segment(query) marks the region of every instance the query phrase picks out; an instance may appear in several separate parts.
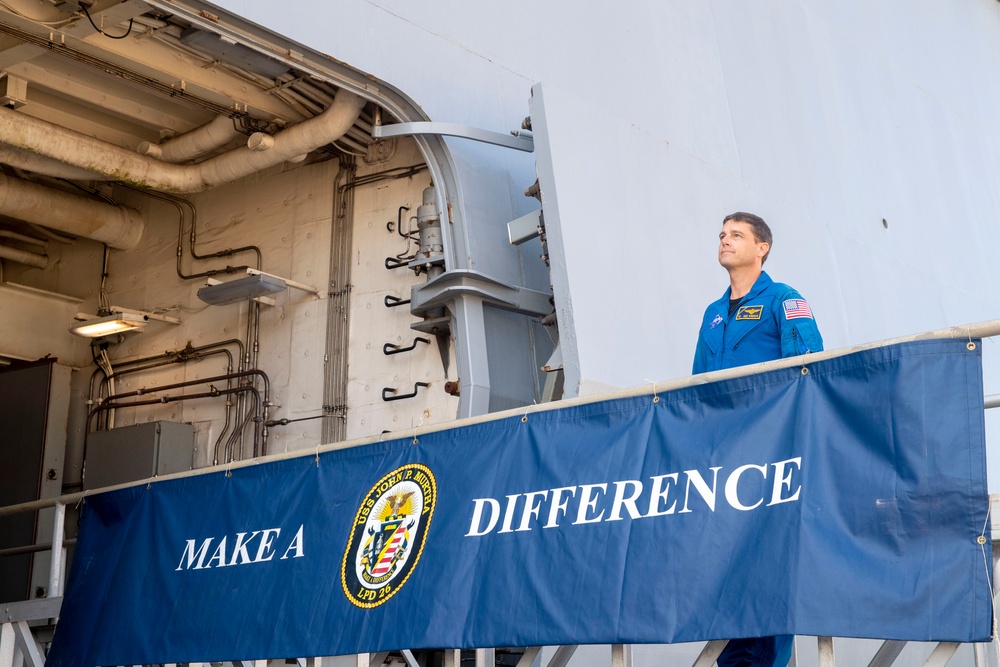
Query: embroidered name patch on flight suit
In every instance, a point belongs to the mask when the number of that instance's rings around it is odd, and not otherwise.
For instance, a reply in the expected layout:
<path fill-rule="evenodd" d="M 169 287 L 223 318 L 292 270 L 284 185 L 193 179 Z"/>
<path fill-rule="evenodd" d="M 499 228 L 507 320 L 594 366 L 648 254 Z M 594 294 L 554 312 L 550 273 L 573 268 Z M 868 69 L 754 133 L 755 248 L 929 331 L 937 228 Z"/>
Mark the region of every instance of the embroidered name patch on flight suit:
<path fill-rule="evenodd" d="M 735 318 L 737 321 L 742 320 L 760 320 L 763 312 L 763 305 L 746 305 L 744 306 L 740 306 L 736 314 Z"/>

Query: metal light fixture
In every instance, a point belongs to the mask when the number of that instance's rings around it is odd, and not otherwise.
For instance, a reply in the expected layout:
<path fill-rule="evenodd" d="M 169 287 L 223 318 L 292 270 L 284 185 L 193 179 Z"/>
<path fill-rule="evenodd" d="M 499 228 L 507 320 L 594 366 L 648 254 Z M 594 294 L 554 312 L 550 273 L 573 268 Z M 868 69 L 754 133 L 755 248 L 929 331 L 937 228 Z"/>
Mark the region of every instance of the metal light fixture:
<path fill-rule="evenodd" d="M 95 338 L 128 331 L 141 330 L 148 322 L 148 316 L 129 312 L 113 312 L 109 315 L 85 320 L 74 325 L 68 330 L 73 334 L 84 337 Z M 87 316 L 78 313 L 78 318 Z"/>
<path fill-rule="evenodd" d="M 224 282 L 210 279 L 209 284 L 199 289 L 197 295 L 200 300 L 211 305 L 222 305 L 240 302 L 252 299 L 268 305 L 274 305 L 274 301 L 266 295 L 276 294 L 290 288 L 307 292 L 319 296 L 319 290 L 313 286 L 251 268 L 245 268 L 247 276 Z"/>
<path fill-rule="evenodd" d="M 286 289 L 286 283 L 283 279 L 264 274 L 250 275 L 230 281 L 204 286 L 197 291 L 198 298 L 209 305 L 222 305 L 239 302 L 281 292 Z"/>
<path fill-rule="evenodd" d="M 105 309 L 100 310 L 97 316 L 84 313 L 77 313 L 75 318 L 78 322 L 68 329 L 72 333 L 83 337 L 96 338 L 129 331 L 141 332 L 148 323 L 153 320 L 176 325 L 181 324 L 179 319 L 157 313 L 138 310 L 122 306 L 111 305 Z"/>

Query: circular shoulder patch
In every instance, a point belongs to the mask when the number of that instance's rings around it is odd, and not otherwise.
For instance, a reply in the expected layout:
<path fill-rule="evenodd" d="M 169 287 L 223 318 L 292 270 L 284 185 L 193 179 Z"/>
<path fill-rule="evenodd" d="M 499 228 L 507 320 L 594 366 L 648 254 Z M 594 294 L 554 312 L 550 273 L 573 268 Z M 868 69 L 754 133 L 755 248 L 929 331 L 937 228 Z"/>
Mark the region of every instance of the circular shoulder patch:
<path fill-rule="evenodd" d="M 342 587 L 346 596 L 355 606 L 373 609 L 387 601 L 404 585 L 420 558 L 436 501 L 436 482 L 430 469 L 420 464 L 407 464 L 385 475 L 372 487 L 361 503 L 354 520 L 343 559 L 341 570 Z"/>

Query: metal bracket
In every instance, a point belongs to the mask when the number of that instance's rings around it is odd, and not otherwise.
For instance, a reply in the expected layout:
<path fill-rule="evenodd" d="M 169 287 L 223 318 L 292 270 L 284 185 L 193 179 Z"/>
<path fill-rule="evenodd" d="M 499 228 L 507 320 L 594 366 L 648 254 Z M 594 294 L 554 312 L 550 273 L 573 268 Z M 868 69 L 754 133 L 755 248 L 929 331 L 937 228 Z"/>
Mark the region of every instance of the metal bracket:
<path fill-rule="evenodd" d="M 385 269 L 391 270 L 408 267 L 410 261 L 415 257 L 411 256 L 403 259 L 392 257 L 387 257 L 385 260 Z"/>
<path fill-rule="evenodd" d="M 430 281 L 411 287 L 411 311 L 414 315 L 421 316 L 445 306 L 459 296 L 473 296 L 481 298 L 485 304 L 501 309 L 531 316 L 540 317 L 552 313 L 551 294 L 522 287 L 508 285 L 479 272 L 471 270 L 451 270 Z"/>
<path fill-rule="evenodd" d="M 409 299 L 404 300 L 400 298 L 393 295 L 384 295 L 384 303 L 385 307 L 390 308 L 407 304 L 411 303 Z"/>
<path fill-rule="evenodd" d="M 383 347 L 383 354 L 387 356 L 397 354 L 414 350 L 417 346 L 418 342 L 429 344 L 430 340 L 422 337 L 415 337 L 413 343 L 407 347 L 403 347 L 390 343 L 385 343 Z"/>
<path fill-rule="evenodd" d="M 406 399 L 416 397 L 420 387 L 430 387 L 429 383 L 423 382 L 415 382 L 412 393 L 406 394 L 396 394 L 399 390 L 395 388 L 387 387 L 382 389 L 382 400 L 387 402 Z"/>
<path fill-rule="evenodd" d="M 424 135 L 450 136 L 469 139 L 481 142 L 527 152 L 533 152 L 534 146 L 533 139 L 525 134 L 509 135 L 475 128 L 454 123 L 440 122 L 416 122 L 401 123 L 390 125 L 377 125 L 372 128 L 372 137 L 377 139 L 401 136 Z"/>
<path fill-rule="evenodd" d="M 509 241 L 511 245 L 519 245 L 541 235 L 541 210 L 537 210 L 533 212 L 507 223 Z"/>

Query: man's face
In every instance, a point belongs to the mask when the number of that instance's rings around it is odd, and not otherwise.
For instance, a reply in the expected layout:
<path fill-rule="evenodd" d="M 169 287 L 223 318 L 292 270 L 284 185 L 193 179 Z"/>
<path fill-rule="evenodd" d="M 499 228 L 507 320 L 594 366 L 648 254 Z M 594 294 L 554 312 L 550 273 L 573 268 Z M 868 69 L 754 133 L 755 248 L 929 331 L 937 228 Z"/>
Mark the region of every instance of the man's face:
<path fill-rule="evenodd" d="M 720 264 L 728 270 L 738 268 L 751 267 L 755 265 L 759 268 L 769 247 L 767 243 L 759 242 L 755 238 L 752 226 L 746 222 L 730 220 L 725 222 L 719 236 L 720 241 L 718 255 Z"/>

